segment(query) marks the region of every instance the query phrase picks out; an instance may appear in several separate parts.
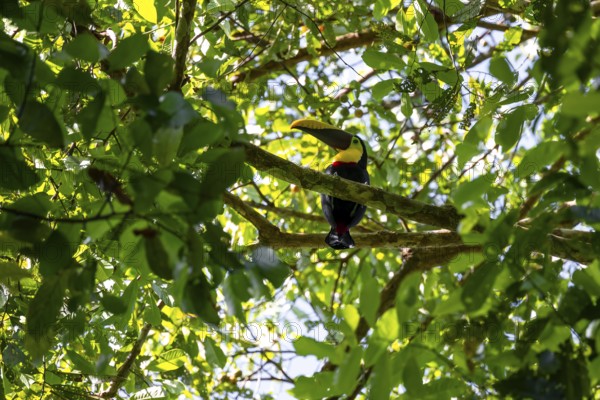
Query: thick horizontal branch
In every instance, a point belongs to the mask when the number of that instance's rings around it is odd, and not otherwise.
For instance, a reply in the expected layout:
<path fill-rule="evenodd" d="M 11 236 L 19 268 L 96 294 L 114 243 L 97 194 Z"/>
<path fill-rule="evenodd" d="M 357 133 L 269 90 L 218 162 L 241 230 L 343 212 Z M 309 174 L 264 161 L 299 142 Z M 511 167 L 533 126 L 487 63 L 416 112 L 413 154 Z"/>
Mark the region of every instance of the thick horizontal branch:
<path fill-rule="evenodd" d="M 356 248 L 402 248 L 432 246 L 463 245 L 460 236 L 455 232 L 444 230 L 439 231 L 419 232 L 403 232 L 383 231 L 367 233 L 352 233 Z M 286 248 L 323 248 L 327 247 L 325 240 L 327 233 L 294 234 L 293 233 L 278 232 L 272 236 L 262 235 L 261 244 L 275 249 Z M 473 246 L 473 249 L 480 249 L 481 246 Z"/>
<path fill-rule="evenodd" d="M 398 232 L 383 230 L 376 232 L 356 232 L 352 234 L 357 248 L 417 248 L 440 249 L 443 255 L 448 252 L 480 252 L 489 245 L 485 243 L 464 243 L 459 234 L 453 231 L 441 230 L 422 232 Z M 283 232 L 250 205 L 232 194 L 225 192 L 223 201 L 257 228 L 260 245 L 270 247 L 274 249 L 291 248 L 324 248 L 326 233 L 293 233 Z M 594 232 L 589 232 L 566 229 L 555 229 L 548 235 L 547 240 L 543 240 L 533 248 L 529 245 L 524 246 L 521 250 L 529 255 L 531 252 L 544 253 L 548 251 L 552 256 L 584 264 L 588 264 L 594 260 L 596 253 L 593 244 L 597 240 Z M 316 173 L 327 178 L 336 179 L 324 174 Z M 527 226 L 517 226 L 518 229 L 527 229 Z M 491 243 L 495 251 L 501 251 Z M 518 242 L 511 246 L 520 246 Z M 306 170 L 289 163 L 301 170 Z"/>
<path fill-rule="evenodd" d="M 461 218 L 457 211 L 451 206 L 438 207 L 430 205 L 369 186 L 301 167 L 250 144 L 242 144 L 246 150 L 246 162 L 259 170 L 277 178 L 310 190 L 363 204 L 371 208 L 394 214 L 415 222 L 452 230 L 456 229 Z"/>
<path fill-rule="evenodd" d="M 247 204 L 254 208 L 266 210 L 265 211 L 274 213 L 280 216 L 297 218 L 318 223 L 329 224 L 322 214 L 311 214 L 302 212 L 287 208 L 278 207 L 274 205 L 258 203 L 253 201 L 248 201 Z M 362 221 L 361 224 L 353 228 L 354 231 L 363 232 L 371 232 L 380 230 L 383 228 L 372 221 Z"/>
<path fill-rule="evenodd" d="M 308 61 L 316 57 L 310 53 L 307 48 L 301 48 L 295 56 L 284 60 L 272 60 L 247 72 L 243 72 L 232 77 L 232 82 L 235 83 L 243 81 L 252 81 L 274 71 L 281 70 L 292 67 L 304 61 Z M 323 43 L 320 51 L 318 57 L 331 55 L 335 53 L 371 44 L 376 38 L 376 33 L 371 31 L 347 34 L 337 37 L 335 42 L 331 47 Z"/>

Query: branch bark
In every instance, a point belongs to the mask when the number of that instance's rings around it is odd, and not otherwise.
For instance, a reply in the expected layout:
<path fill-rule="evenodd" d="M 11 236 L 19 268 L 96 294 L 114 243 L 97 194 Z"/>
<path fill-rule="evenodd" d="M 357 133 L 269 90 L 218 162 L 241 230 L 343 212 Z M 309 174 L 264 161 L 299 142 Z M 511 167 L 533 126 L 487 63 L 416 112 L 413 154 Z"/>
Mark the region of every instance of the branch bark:
<path fill-rule="evenodd" d="M 125 361 L 118 370 L 116 375 L 112 378 L 110 386 L 108 390 L 100 394 L 100 397 L 106 399 L 115 397 L 118 391 L 125 382 L 137 357 L 140 353 L 143 345 L 146 340 L 152 325 L 147 322 L 141 330 L 139 335 L 131 351 Z"/>
<path fill-rule="evenodd" d="M 271 60 L 264 64 L 246 72 L 242 72 L 232 77 L 233 84 L 245 81 L 251 81 L 266 75 L 271 72 L 292 67 L 304 61 L 308 61 L 316 57 L 309 52 L 307 48 L 301 48 L 295 56 L 284 60 Z M 335 43 L 329 48 L 324 42 L 318 56 L 319 57 L 331 55 L 337 52 L 343 51 L 358 47 L 362 47 L 370 44 L 376 40 L 376 33 L 371 31 L 355 33 L 347 34 L 337 37 Z"/>
<path fill-rule="evenodd" d="M 173 57 L 175 61 L 174 74 L 173 79 L 169 87 L 170 90 L 180 91 L 183 83 L 184 73 L 186 65 L 187 56 L 190 44 L 191 29 L 193 22 L 197 0 L 183 0 L 181 7 L 181 16 L 178 21 L 176 29 L 175 40 L 173 51 Z"/>
<path fill-rule="evenodd" d="M 321 173 L 307 168 L 303 168 L 263 150 L 256 146 L 249 144 L 238 144 L 245 147 L 246 161 L 255 168 L 275 177 L 310 190 L 363 204 L 370 208 L 377 209 L 420 223 L 446 229 L 455 230 L 461 218 L 457 211 L 451 206 L 438 207 L 430 205 L 398 195 L 386 192 L 380 189 Z"/>
<path fill-rule="evenodd" d="M 449 255 L 453 257 L 461 253 L 478 253 L 484 250 L 486 244 L 476 243 L 464 243 L 457 232 L 445 230 L 437 230 L 422 232 L 398 232 L 384 230 L 366 233 L 358 232 L 353 234 L 356 248 L 399 248 L 428 249 L 426 254 L 442 257 Z M 315 249 L 327 247 L 324 241 L 327 233 L 316 233 L 302 234 L 283 232 L 251 206 L 231 193 L 224 192 L 224 202 L 257 228 L 259 244 L 275 249 L 308 248 Z M 577 262 L 587 264 L 593 261 L 595 252 L 593 247 L 594 233 L 564 229 L 556 229 L 548 236 L 548 240 L 542 240 L 535 249 L 527 247 L 522 251 L 544 253 L 549 244 L 549 251 L 552 256 Z M 528 229 L 523 226 L 517 226 L 521 229 Z"/>
<path fill-rule="evenodd" d="M 132 348 L 125 361 L 118 370 L 116 375 L 111 379 L 111 383 L 109 389 L 98 396 L 105 399 L 106 399 L 115 397 L 118 391 L 124 384 L 132 368 L 135 361 L 138 357 L 152 327 L 151 323 L 146 323 L 141 329 L 137 339 Z M 161 299 L 156 306 L 161 309 L 165 306 Z"/>

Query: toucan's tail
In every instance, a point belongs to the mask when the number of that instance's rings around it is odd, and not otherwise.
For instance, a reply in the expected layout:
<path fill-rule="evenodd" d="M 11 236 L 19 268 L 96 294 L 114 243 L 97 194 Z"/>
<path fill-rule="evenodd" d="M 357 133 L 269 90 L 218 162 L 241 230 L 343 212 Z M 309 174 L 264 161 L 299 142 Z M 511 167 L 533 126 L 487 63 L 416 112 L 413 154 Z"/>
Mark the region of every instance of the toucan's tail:
<path fill-rule="evenodd" d="M 356 246 L 350 234 L 349 230 L 345 230 L 345 232 L 339 234 L 333 226 L 326 238 L 325 241 L 331 248 L 336 249 L 346 249 Z"/>

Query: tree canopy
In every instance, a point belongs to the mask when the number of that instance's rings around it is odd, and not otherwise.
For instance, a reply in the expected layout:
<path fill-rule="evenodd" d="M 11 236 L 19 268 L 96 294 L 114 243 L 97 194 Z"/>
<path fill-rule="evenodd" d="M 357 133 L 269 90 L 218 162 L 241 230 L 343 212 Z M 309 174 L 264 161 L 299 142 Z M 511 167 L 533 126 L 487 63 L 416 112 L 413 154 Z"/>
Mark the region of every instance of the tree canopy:
<path fill-rule="evenodd" d="M 303 399 L 466 398 L 597 399 L 600 386 L 600 87 L 600 2 L 581 0 L 383 0 L 369 1 L 232 0 L 3 0 L 0 6 L 0 304 L 0 399 L 73 399 L 292 398 Z M 319 141 L 289 129 L 297 118 L 315 118 L 359 135 L 368 147 L 371 187 L 323 174 L 334 153 Z M 318 205 L 321 193 L 368 205 L 366 217 L 353 231 L 356 247 L 342 252 L 327 248 L 323 240 L 329 228 Z"/>

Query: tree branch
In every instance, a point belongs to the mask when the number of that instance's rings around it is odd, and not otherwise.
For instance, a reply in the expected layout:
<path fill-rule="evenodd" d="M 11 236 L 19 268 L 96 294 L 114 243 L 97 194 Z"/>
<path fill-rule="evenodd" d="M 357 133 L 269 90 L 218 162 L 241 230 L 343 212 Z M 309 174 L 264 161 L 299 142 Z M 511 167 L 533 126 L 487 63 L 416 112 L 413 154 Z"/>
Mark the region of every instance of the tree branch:
<path fill-rule="evenodd" d="M 125 361 L 118 370 L 116 375 L 111 380 L 111 384 L 108 390 L 100 394 L 100 398 L 110 398 L 114 397 L 122 385 L 124 384 L 137 357 L 140 353 L 143 345 L 146 340 L 152 325 L 150 323 L 146 323 L 141 330 L 138 338 L 134 344 L 132 349 Z"/>
<path fill-rule="evenodd" d="M 413 221 L 446 229 L 455 230 L 461 217 L 456 210 L 451 206 L 438 207 L 427 204 L 362 184 L 321 173 L 307 168 L 303 168 L 250 144 L 239 144 L 245 146 L 246 162 L 255 168 L 275 177 L 310 190 L 363 204 L 371 208 L 388 212 Z"/>
<path fill-rule="evenodd" d="M 459 235 L 454 231 L 461 217 L 452 206 L 438 207 L 429 205 L 375 188 L 301 167 L 250 144 L 238 144 L 246 147 L 246 161 L 255 168 L 275 177 L 311 190 L 349 200 L 404 217 L 416 222 L 449 229 L 452 231 L 406 232 L 383 231 L 352 234 L 357 248 L 438 248 L 446 246 L 462 246 L 449 251 L 481 251 L 483 243 L 463 243 Z M 260 244 L 276 249 L 287 248 L 318 248 L 325 247 L 324 240 L 326 233 L 296 234 L 283 232 L 252 207 L 230 193 L 225 193 L 225 202 L 255 226 L 258 230 Z M 523 251 L 544 253 L 548 244 L 552 256 L 587 264 L 595 258 L 593 232 L 575 231 L 556 229 L 548 236 L 548 240 L 542 240 L 536 248 L 527 248 Z M 527 227 L 517 225 L 521 230 Z"/>
<path fill-rule="evenodd" d="M 266 210 L 267 212 L 271 212 L 281 216 L 297 218 L 324 224 L 328 224 L 328 223 L 324 216 L 320 214 L 311 214 L 302 212 L 287 208 L 278 207 L 274 205 L 260 203 L 252 201 L 245 202 L 254 208 Z M 372 221 L 366 221 L 353 228 L 355 230 L 361 232 L 373 232 L 381 229 L 382 228 Z"/>
<path fill-rule="evenodd" d="M 232 77 L 233 84 L 245 81 L 251 81 L 261 77 L 271 72 L 295 66 L 301 62 L 310 60 L 316 57 L 306 48 L 301 48 L 295 56 L 284 60 L 272 60 L 264 64 L 246 72 L 242 72 Z M 371 31 L 347 34 L 337 37 L 335 42 L 331 47 L 327 47 L 323 42 L 318 56 L 321 57 L 330 55 L 340 51 L 348 50 L 353 48 L 365 46 L 371 44 L 376 38 L 376 33 Z"/>
<path fill-rule="evenodd" d="M 137 357 L 138 357 L 151 329 L 152 325 L 146 322 L 140 331 L 138 338 L 134 344 L 124 363 L 119 368 L 116 375 L 111 380 L 110 386 L 108 390 L 100 394 L 99 398 L 111 398 L 116 396 L 116 394 L 125 382 Z M 156 306 L 161 310 L 164 306 L 164 302 L 160 299 Z"/>
<path fill-rule="evenodd" d="M 175 41 L 172 55 L 175 61 L 174 74 L 173 79 L 169 87 L 170 90 L 180 91 L 182 86 L 188 51 L 189 49 L 191 32 L 195 11 L 197 0 L 183 0 L 182 5 L 181 16 L 176 27 Z"/>

